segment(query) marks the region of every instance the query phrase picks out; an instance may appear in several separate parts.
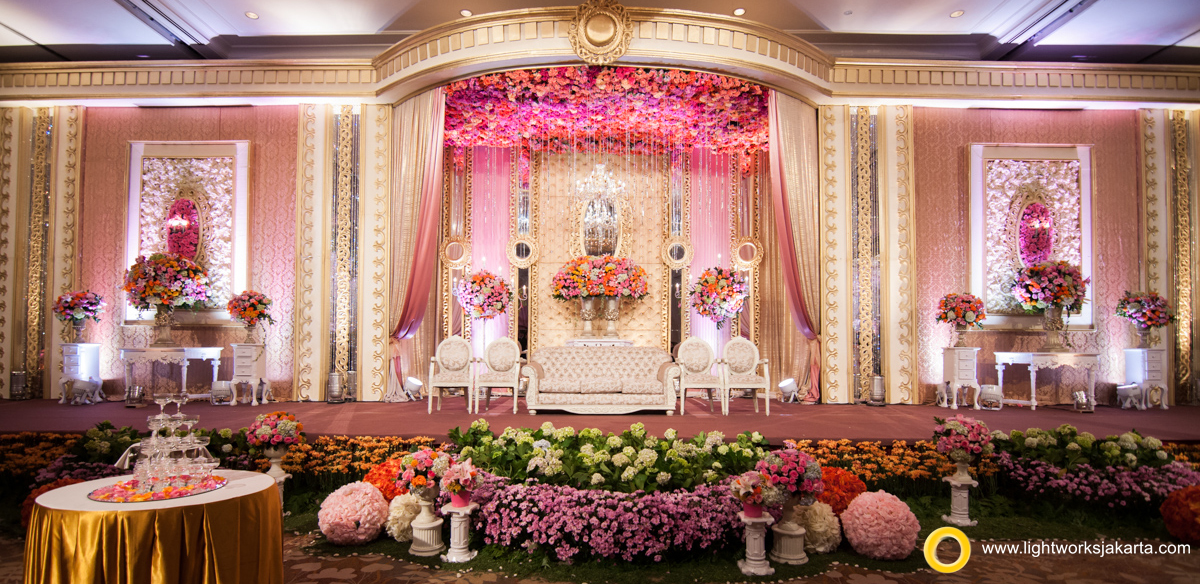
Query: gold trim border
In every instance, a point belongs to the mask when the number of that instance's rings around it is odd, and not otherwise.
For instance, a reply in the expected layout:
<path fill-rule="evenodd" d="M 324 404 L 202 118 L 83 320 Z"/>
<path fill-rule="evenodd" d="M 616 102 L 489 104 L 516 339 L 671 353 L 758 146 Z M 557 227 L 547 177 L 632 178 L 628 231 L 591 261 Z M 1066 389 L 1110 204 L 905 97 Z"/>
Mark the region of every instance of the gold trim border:
<path fill-rule="evenodd" d="M 1191 186 L 1190 179 L 1191 166 L 1188 156 L 1187 112 L 1177 110 L 1170 113 L 1173 149 L 1173 213 L 1175 220 L 1174 229 L 1175 293 L 1177 305 L 1177 319 L 1175 345 L 1175 380 L 1177 389 L 1190 388 L 1193 378 L 1192 366 L 1193 296 L 1195 285 L 1193 278 Z"/>

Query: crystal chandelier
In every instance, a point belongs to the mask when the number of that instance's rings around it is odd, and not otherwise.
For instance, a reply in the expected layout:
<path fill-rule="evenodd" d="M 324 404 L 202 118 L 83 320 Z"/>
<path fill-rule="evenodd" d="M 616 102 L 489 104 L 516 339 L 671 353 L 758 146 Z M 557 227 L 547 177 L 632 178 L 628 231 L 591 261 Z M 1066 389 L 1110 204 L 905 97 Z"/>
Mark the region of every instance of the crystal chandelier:
<path fill-rule="evenodd" d="M 626 183 L 616 178 L 606 169 L 605 164 L 597 164 L 587 178 L 577 181 L 575 193 L 578 207 L 583 211 L 582 222 L 584 251 L 589 255 L 615 254 L 619 235 L 620 210 L 628 207 Z"/>

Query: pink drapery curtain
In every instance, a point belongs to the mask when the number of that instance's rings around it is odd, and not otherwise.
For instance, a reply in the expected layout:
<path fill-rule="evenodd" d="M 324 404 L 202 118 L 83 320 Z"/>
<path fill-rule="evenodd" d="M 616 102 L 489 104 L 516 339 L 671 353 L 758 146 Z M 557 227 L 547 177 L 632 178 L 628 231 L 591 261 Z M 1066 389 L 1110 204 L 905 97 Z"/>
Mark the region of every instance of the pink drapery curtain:
<path fill-rule="evenodd" d="M 475 147 L 473 153 L 471 207 L 471 229 L 472 272 L 486 269 L 504 278 L 512 288 L 515 284 L 509 274 L 507 251 L 509 236 L 509 224 L 511 181 L 511 148 Z M 473 352 L 477 356 L 483 356 L 487 344 L 508 334 L 508 314 L 488 320 L 474 320 L 471 324 Z"/>
<path fill-rule="evenodd" d="M 820 384 L 820 324 L 817 318 L 816 294 L 811 292 L 816 286 L 811 274 L 804 274 L 804 267 L 816 268 L 818 242 L 816 238 L 817 214 L 817 189 L 815 171 L 816 122 L 814 109 L 793 98 L 771 91 L 769 101 L 769 143 L 772 196 L 787 299 L 795 325 L 810 342 L 810 361 L 809 390 L 804 401 L 819 400 Z M 810 289 L 808 294 L 804 293 L 806 283 Z"/>
<path fill-rule="evenodd" d="M 731 161 L 729 155 L 717 155 L 706 149 L 696 148 L 691 152 L 690 185 L 690 217 L 693 252 L 691 280 L 684 285 L 690 289 L 703 270 L 717 266 L 728 268 L 730 264 L 730 242 L 729 197 L 731 186 Z M 707 341 L 719 358 L 722 353 L 724 346 L 729 339 L 732 320 L 728 321 L 718 330 L 716 323 L 689 309 L 691 335 Z M 689 302 L 684 289 L 684 303 Z"/>

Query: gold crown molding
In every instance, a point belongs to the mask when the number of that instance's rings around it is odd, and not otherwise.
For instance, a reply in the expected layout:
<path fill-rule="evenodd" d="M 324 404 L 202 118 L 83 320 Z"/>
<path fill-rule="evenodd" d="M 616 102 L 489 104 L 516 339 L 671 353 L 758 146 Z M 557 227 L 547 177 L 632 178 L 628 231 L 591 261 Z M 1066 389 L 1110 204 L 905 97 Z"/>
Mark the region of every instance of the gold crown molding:
<path fill-rule="evenodd" d="M 360 115 L 362 132 L 360 138 L 362 145 L 360 151 L 365 155 L 359 166 L 365 171 L 361 183 L 365 188 L 362 204 L 360 230 L 363 243 L 358 251 L 360 270 L 366 268 L 370 273 L 369 278 L 360 278 L 359 307 L 367 307 L 372 312 L 364 319 L 360 308 L 360 319 L 370 325 L 359 329 L 359 363 L 357 367 L 363 384 L 363 397 L 378 401 L 384 398 L 388 381 L 388 343 L 389 330 L 387 282 L 391 281 L 388 261 L 390 245 L 389 200 L 391 168 L 391 106 L 363 106 Z"/>
<path fill-rule="evenodd" d="M 351 257 L 354 252 L 351 246 L 351 237 L 357 223 L 356 218 L 351 216 L 351 185 L 354 162 L 350 156 L 353 149 L 353 136 L 351 118 L 354 113 L 354 106 L 344 105 L 339 109 L 337 126 L 338 130 L 336 191 L 337 203 L 334 210 L 336 214 L 335 251 L 335 286 L 334 369 L 345 379 L 349 369 L 350 303 L 351 298 L 350 281 Z"/>
<path fill-rule="evenodd" d="M 1170 117 L 1174 158 L 1173 163 L 1174 227 L 1175 293 L 1177 305 L 1177 320 L 1175 344 L 1175 376 L 1176 388 L 1190 388 L 1192 381 L 1193 296 L 1195 285 L 1193 278 L 1192 241 L 1192 197 L 1190 177 L 1191 167 L 1188 157 L 1189 147 L 1186 111 L 1172 111 Z"/>
<path fill-rule="evenodd" d="M 9 311 L 12 300 L 10 293 L 10 258 L 16 253 L 11 244 L 13 240 L 10 236 L 10 216 L 14 207 L 15 182 L 14 154 L 17 119 L 17 110 L 13 108 L 0 108 L 0 396 L 7 398 L 11 397 L 8 381 L 10 345 L 11 340 L 8 334 Z"/>
<path fill-rule="evenodd" d="M 822 106 L 819 110 L 819 119 L 821 142 L 821 196 L 824 207 L 824 239 L 822 243 L 824 254 L 824 274 L 822 289 L 825 299 L 823 306 L 822 328 L 824 363 L 822 368 L 823 400 L 829 403 L 843 401 L 840 376 L 843 357 L 840 352 L 842 342 L 840 338 L 841 292 L 839 287 L 840 273 L 839 240 L 847 238 L 848 234 L 839 233 L 839 198 L 838 194 L 837 165 L 839 159 L 837 117 L 834 109 L 846 110 L 846 106 Z"/>

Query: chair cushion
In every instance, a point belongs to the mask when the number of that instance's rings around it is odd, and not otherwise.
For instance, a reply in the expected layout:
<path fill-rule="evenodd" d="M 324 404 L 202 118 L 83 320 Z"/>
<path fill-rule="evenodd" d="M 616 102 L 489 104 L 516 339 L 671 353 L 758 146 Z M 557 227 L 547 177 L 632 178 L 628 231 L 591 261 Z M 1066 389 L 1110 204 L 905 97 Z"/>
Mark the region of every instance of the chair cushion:
<path fill-rule="evenodd" d="M 685 373 L 682 378 L 684 383 L 691 387 L 696 387 L 700 385 L 706 385 L 720 386 L 720 379 L 714 375 L 703 373 Z"/>
<path fill-rule="evenodd" d="M 482 373 L 477 376 L 477 384 L 481 385 L 494 383 L 499 384 L 512 384 L 516 382 L 518 378 L 512 371 L 492 372 L 488 372 Z"/>
<path fill-rule="evenodd" d="M 665 392 L 664 384 L 656 380 L 646 379 L 628 379 L 621 381 L 620 390 L 621 394 L 628 394 L 647 395 L 654 394 L 661 395 Z"/>
<path fill-rule="evenodd" d="M 466 384 L 470 382 L 470 374 L 469 370 L 465 368 L 457 371 L 444 371 L 434 373 L 432 383 L 437 384 L 444 384 L 451 383 Z"/>
<path fill-rule="evenodd" d="M 538 388 L 539 392 L 545 394 L 576 394 L 580 393 L 579 380 L 560 379 L 545 379 L 541 380 Z"/>
<path fill-rule="evenodd" d="M 731 373 L 729 382 L 731 386 L 738 387 L 742 386 L 751 387 L 760 387 L 765 386 L 767 382 L 765 378 L 759 375 L 751 374 L 743 374 Z"/>

